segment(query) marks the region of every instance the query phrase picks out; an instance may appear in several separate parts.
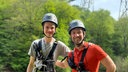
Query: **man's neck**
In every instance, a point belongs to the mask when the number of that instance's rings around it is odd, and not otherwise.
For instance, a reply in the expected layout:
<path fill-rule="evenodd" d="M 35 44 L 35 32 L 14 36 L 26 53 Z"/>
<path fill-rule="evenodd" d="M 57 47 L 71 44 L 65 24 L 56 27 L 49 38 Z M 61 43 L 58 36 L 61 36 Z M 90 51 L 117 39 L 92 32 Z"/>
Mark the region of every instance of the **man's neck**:
<path fill-rule="evenodd" d="M 49 38 L 45 36 L 44 39 L 46 43 L 49 43 L 53 41 L 55 39 L 53 37 Z"/>
<path fill-rule="evenodd" d="M 75 49 L 76 48 L 80 50 L 84 47 L 84 40 L 81 45 L 77 46 L 79 45 L 75 45 Z"/>

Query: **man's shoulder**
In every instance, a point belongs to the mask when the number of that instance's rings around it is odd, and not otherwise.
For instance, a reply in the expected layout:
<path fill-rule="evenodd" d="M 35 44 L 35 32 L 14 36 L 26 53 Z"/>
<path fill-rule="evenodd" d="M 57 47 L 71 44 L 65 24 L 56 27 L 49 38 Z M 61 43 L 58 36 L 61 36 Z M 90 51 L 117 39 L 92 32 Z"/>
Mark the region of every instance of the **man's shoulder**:
<path fill-rule="evenodd" d="M 69 49 L 69 48 L 66 44 L 61 41 L 57 41 L 57 47 L 60 49 L 64 48 Z"/>
<path fill-rule="evenodd" d="M 103 48 L 99 45 L 94 43 L 88 42 L 84 43 L 88 46 L 89 46 L 90 49 L 92 49 L 96 51 L 100 49 L 101 49 Z"/>
<path fill-rule="evenodd" d="M 84 45 L 88 47 L 89 45 L 89 48 L 102 48 L 100 46 L 94 43 L 90 42 L 85 42 Z"/>
<path fill-rule="evenodd" d="M 32 42 L 37 43 L 40 41 L 44 39 L 42 38 L 38 38 L 40 39 L 37 39 Z"/>
<path fill-rule="evenodd" d="M 90 42 L 84 42 L 84 45 L 89 46 L 87 45 L 91 46 L 96 45 L 94 43 Z"/>
<path fill-rule="evenodd" d="M 61 41 L 57 41 L 56 40 L 57 44 L 62 45 L 66 45 Z"/>

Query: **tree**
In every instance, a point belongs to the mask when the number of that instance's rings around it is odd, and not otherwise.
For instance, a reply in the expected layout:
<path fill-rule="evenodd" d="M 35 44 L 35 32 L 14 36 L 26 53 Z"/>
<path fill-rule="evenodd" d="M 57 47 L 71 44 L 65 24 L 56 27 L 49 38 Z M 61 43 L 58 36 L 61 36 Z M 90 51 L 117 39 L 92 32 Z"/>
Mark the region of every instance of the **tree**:
<path fill-rule="evenodd" d="M 87 29 L 87 34 L 90 40 L 88 41 L 91 41 L 95 43 L 100 45 L 105 51 L 109 52 L 113 52 L 111 48 L 111 42 L 112 44 L 111 38 L 112 40 L 112 35 L 114 32 L 114 20 L 110 15 L 109 11 L 101 9 L 102 10 L 95 11 L 91 13 L 90 13 L 89 17 L 84 21 L 86 22 L 85 25 Z"/>
<path fill-rule="evenodd" d="M 127 55 L 128 45 L 127 46 L 128 42 L 128 32 L 127 34 L 128 28 L 128 17 L 126 16 L 121 18 L 120 18 L 118 22 L 117 20 L 117 23 L 115 25 L 115 29 L 116 33 L 114 34 L 116 34 L 116 38 L 117 38 L 113 49 L 115 50 L 115 54 L 120 55 L 124 57 L 128 56 Z M 118 44 L 117 45 L 117 43 L 118 43 Z"/>

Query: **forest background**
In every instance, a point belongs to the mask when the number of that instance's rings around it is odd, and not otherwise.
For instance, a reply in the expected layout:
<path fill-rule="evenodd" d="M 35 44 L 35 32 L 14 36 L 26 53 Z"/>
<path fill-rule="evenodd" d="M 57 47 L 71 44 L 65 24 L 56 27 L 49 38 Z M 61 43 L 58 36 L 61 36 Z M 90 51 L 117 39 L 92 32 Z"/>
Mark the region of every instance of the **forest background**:
<path fill-rule="evenodd" d="M 73 0 L 37 0 L 0 0 L 0 72 L 25 72 L 29 61 L 28 51 L 33 40 L 43 37 L 41 24 L 43 15 L 46 13 L 50 12 L 55 13 L 57 17 L 59 22 L 59 27 L 57 28 L 57 32 L 55 36 L 56 39 L 61 41 L 63 42 L 73 50 L 73 46 L 69 37 L 68 30 L 69 22 L 74 19 L 79 19 L 83 21 L 87 30 L 86 41 L 94 43 L 100 45 L 111 57 L 114 61 L 117 67 L 117 72 L 128 72 L 128 21 L 128 16 L 126 15 L 116 20 L 111 16 L 110 17 L 110 13 L 108 10 L 100 9 L 96 11 L 91 11 L 88 9 L 75 5 L 70 5 L 69 3 Z M 58 72 L 70 72 L 70 68 L 64 69 L 63 69 L 56 67 L 57 71 Z M 105 72 L 105 68 L 101 65 L 100 67 L 100 71 L 98 72 Z"/>

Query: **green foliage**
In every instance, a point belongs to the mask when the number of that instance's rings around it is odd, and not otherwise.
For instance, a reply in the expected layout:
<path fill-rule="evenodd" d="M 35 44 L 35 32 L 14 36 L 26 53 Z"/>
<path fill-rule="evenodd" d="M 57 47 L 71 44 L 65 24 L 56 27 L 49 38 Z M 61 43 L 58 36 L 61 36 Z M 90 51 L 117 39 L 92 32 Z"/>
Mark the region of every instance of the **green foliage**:
<path fill-rule="evenodd" d="M 117 72 L 128 72 L 128 67 L 127 69 L 128 65 L 128 56 L 124 58 L 123 58 L 119 56 L 116 58 L 115 64 L 116 63 L 117 68 Z"/>
<path fill-rule="evenodd" d="M 112 48 L 111 42 L 112 44 L 111 38 L 112 40 L 112 36 L 114 32 L 114 21 L 110 15 L 109 11 L 105 10 L 101 10 L 103 9 L 96 11 L 89 13 L 90 14 L 86 17 L 89 17 L 84 20 L 85 21 L 85 25 L 87 29 L 87 35 L 86 36 L 88 41 L 90 41 L 99 45 L 108 53 L 110 52 L 108 51 L 112 51 L 111 46 Z"/>
<path fill-rule="evenodd" d="M 113 42 L 113 49 L 115 50 L 115 54 L 118 55 L 122 55 L 120 56 L 126 57 L 127 56 L 128 46 L 128 31 L 127 33 L 128 29 L 128 16 L 126 16 L 121 18 L 120 18 L 118 22 L 117 20 L 117 23 L 115 25 L 115 31 L 114 38 L 115 40 Z"/>
<path fill-rule="evenodd" d="M 17 0 L 8 0 L 10 1 L 6 0 L 0 0 L 0 10 L 5 9 L 12 5 L 14 1 L 15 2 Z"/>
<path fill-rule="evenodd" d="M 105 35 L 112 34 L 114 30 L 114 26 L 112 18 L 110 16 L 108 11 L 102 10 L 98 10 L 100 11 L 95 11 L 90 14 L 90 17 L 85 21 L 87 21 L 86 25 L 88 30 L 92 37 L 97 38 L 99 38 L 93 42 L 97 41 L 97 43 L 100 43 L 104 40 L 101 40 L 105 37 L 107 36 Z"/>

